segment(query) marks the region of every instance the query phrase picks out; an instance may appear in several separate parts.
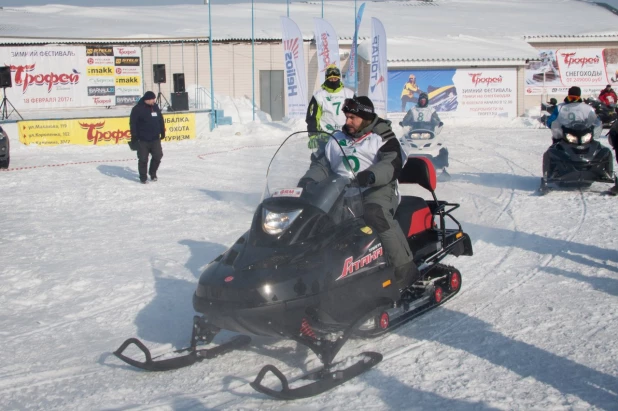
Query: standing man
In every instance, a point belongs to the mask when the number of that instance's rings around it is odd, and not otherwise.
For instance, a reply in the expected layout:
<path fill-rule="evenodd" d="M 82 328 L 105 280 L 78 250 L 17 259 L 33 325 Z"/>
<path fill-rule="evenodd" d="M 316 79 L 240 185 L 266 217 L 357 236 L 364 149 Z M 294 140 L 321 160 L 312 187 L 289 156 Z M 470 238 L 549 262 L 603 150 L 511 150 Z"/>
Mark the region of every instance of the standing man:
<path fill-rule="evenodd" d="M 131 112 L 130 119 L 131 142 L 130 145 L 133 150 L 137 150 L 139 178 L 142 184 L 147 184 L 147 171 L 150 176 L 152 181 L 157 181 L 157 171 L 163 155 L 161 142 L 165 137 L 165 131 L 164 120 L 160 110 L 156 102 L 156 95 L 151 91 L 147 91 L 134 107 Z M 148 156 L 151 155 L 150 166 L 148 170 Z"/>
<path fill-rule="evenodd" d="M 320 89 L 314 93 L 308 107 L 306 118 L 307 128 L 310 140 L 308 146 L 313 149 L 319 147 L 319 132 L 323 131 L 331 133 L 341 129 L 345 123 L 346 119 L 345 115 L 342 110 L 342 106 L 346 98 L 354 98 L 354 91 L 344 87 L 341 81 L 341 73 L 339 68 L 335 64 L 331 64 L 326 68 L 325 75 L 325 80 Z"/>

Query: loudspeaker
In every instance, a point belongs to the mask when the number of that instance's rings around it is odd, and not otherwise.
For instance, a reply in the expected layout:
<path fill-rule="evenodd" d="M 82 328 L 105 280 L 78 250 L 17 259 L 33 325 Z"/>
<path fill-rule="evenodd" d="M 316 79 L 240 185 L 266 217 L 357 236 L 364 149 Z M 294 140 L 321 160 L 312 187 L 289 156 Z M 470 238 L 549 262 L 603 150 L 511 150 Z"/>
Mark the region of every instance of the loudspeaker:
<path fill-rule="evenodd" d="M 171 94 L 171 106 L 174 111 L 188 111 L 189 109 L 188 96 L 188 92 L 175 92 Z"/>
<path fill-rule="evenodd" d="M 153 64 L 153 73 L 154 83 L 158 84 L 162 83 L 166 83 L 166 79 L 165 64 Z"/>
<path fill-rule="evenodd" d="M 0 67 L 0 87 L 4 88 L 8 87 L 12 87 L 11 72 L 10 66 L 4 66 Z"/>
<path fill-rule="evenodd" d="M 174 73 L 173 76 L 173 82 L 174 92 L 176 93 L 180 93 L 185 92 L 185 84 L 184 73 Z"/>

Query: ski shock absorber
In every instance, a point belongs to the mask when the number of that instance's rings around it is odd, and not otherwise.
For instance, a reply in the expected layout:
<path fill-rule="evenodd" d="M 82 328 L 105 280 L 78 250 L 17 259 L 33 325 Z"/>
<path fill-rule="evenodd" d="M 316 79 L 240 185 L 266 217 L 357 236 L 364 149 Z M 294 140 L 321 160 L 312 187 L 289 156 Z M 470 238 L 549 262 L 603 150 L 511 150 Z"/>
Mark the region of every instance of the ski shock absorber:
<path fill-rule="evenodd" d="M 313 339 L 317 339 L 314 332 L 309 324 L 306 319 L 307 318 L 303 318 L 301 323 L 300 332 L 302 335 Z"/>

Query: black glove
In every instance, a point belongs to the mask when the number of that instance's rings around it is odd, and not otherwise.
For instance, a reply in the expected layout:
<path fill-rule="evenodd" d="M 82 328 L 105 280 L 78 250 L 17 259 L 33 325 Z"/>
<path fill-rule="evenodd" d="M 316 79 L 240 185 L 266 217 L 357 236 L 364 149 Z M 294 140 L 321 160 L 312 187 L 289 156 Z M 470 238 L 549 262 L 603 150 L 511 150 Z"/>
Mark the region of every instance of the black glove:
<path fill-rule="evenodd" d="M 443 122 L 439 122 L 439 125 L 437 126 L 442 127 L 443 126 Z"/>
<path fill-rule="evenodd" d="M 307 185 L 311 183 L 315 183 L 316 182 L 312 179 L 308 178 L 303 178 L 297 183 L 297 187 L 304 188 L 306 188 Z"/>
<path fill-rule="evenodd" d="M 133 139 L 128 142 L 128 144 L 129 146 L 132 151 L 137 151 L 138 147 L 138 143 L 137 140 L 133 140 Z"/>
<path fill-rule="evenodd" d="M 357 174 L 357 180 L 360 187 L 366 187 L 370 185 L 375 183 L 375 176 L 373 172 L 366 170 L 364 170 Z"/>

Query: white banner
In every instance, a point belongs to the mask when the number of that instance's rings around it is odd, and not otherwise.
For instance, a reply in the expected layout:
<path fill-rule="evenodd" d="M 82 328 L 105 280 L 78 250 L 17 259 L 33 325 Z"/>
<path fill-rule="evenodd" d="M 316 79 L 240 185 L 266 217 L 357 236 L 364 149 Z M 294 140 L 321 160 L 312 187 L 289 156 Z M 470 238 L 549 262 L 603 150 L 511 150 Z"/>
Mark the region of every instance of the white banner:
<path fill-rule="evenodd" d="M 511 118 L 517 116 L 517 74 L 515 68 L 483 68 L 481 69 L 457 69 L 453 79 L 457 94 L 457 113 L 467 117 L 506 117 Z"/>
<path fill-rule="evenodd" d="M 602 48 L 583 48 L 581 49 L 560 49 L 556 51 L 556 60 L 558 64 L 562 84 L 566 87 L 586 85 L 589 86 L 594 85 L 605 86 L 608 82 Z"/>
<path fill-rule="evenodd" d="M 86 85 L 86 48 L 82 46 L 54 46 L 52 47 L 12 47 L 0 48 L 0 64 L 11 67 L 11 73 L 12 87 L 6 89 L 6 95 L 8 99 L 16 109 L 67 108 L 86 106 L 90 105 Z"/>
<path fill-rule="evenodd" d="M 307 89 L 308 89 L 304 58 L 304 50 L 302 34 L 300 30 L 294 21 L 286 17 L 281 17 L 283 36 L 283 42 L 285 73 L 285 87 L 287 99 L 287 116 L 291 118 L 305 118 L 308 104 Z"/>
<path fill-rule="evenodd" d="M 339 52 L 338 38 L 334 29 L 328 22 L 320 18 L 314 18 L 315 28 L 314 35 L 317 49 L 318 69 L 318 73 L 324 73 L 327 66 L 334 64 L 341 70 Z"/>
<path fill-rule="evenodd" d="M 371 51 L 370 69 L 369 90 L 369 97 L 373 103 L 375 112 L 380 116 L 385 118 L 387 111 L 387 81 L 388 75 L 387 70 L 387 46 L 385 29 L 382 23 L 376 18 L 372 18 Z"/>

